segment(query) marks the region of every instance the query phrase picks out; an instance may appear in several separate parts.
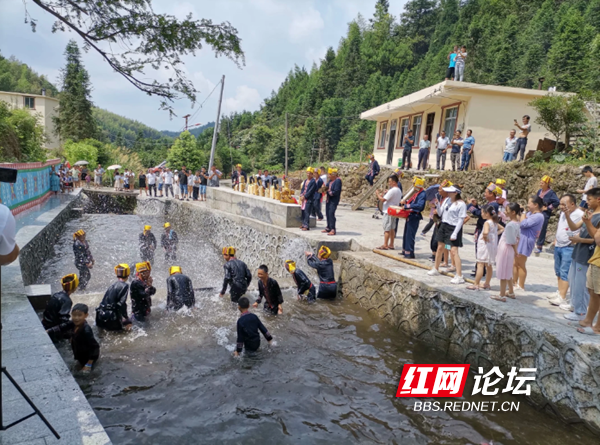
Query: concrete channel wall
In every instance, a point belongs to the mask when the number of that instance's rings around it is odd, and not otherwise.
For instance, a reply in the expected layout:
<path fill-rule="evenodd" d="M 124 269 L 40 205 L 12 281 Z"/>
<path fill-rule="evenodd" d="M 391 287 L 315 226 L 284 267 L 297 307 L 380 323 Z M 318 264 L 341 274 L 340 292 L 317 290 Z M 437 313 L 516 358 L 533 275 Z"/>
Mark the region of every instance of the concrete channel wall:
<path fill-rule="evenodd" d="M 17 231 L 17 242 L 21 249 L 20 260 L 2 268 L 1 294 L 2 324 L 2 364 L 36 405 L 62 438 L 57 440 L 39 418 L 34 416 L 0 433 L 0 444 L 21 445 L 43 445 L 58 444 L 81 445 L 107 445 L 111 443 L 97 417 L 58 351 L 47 335 L 25 293 L 25 285 L 35 282 L 45 261 L 53 254 L 53 246 L 63 230 L 65 222 L 71 218 L 78 203 L 78 199 L 71 199 L 30 220 Z M 31 413 L 32 409 L 9 381 L 2 377 L 3 422 L 7 425 Z"/>
<path fill-rule="evenodd" d="M 377 255 L 345 252 L 340 255 L 341 263 L 341 291 L 343 296 L 373 312 L 399 330 L 422 341 L 443 352 L 445 356 L 457 362 L 471 364 L 471 370 L 482 366 L 487 373 L 493 366 L 499 366 L 504 374 L 513 366 L 520 368 L 537 368 L 536 381 L 532 385 L 532 393 L 529 399 L 538 409 L 555 414 L 567 423 L 584 423 L 593 431 L 600 434 L 600 344 L 588 340 L 587 336 L 565 334 L 564 323 L 556 323 L 556 328 L 535 322 L 535 307 L 522 309 L 522 314 L 509 314 L 492 310 L 479 303 L 478 299 L 455 287 L 444 288 L 424 282 L 422 270 L 403 267 Z"/>

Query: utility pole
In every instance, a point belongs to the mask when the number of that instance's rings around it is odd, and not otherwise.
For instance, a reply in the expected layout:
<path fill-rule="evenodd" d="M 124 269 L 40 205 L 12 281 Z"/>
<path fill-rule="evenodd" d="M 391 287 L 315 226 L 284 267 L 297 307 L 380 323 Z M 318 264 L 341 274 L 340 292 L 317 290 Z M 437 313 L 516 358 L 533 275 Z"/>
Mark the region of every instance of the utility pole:
<path fill-rule="evenodd" d="M 224 87 L 225 75 L 223 75 L 221 82 L 221 89 L 216 120 L 213 135 L 209 165 L 209 172 L 214 162 L 214 155 L 216 147 L 217 140 L 219 127 L 219 123 L 221 107 L 222 100 Z"/>
<path fill-rule="evenodd" d="M 286 111 L 285 120 L 285 175 L 287 179 L 288 173 L 288 114 Z"/>
<path fill-rule="evenodd" d="M 188 119 L 190 116 L 190 114 L 186 115 L 182 117 L 185 119 L 185 130 L 183 131 L 187 131 L 188 129 Z"/>

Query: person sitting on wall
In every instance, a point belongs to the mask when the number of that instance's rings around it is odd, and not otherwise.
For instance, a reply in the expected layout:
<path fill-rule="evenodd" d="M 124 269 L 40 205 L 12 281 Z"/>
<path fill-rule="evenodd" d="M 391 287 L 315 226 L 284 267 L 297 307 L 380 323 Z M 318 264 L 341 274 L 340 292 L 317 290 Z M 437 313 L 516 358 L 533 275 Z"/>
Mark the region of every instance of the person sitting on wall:
<path fill-rule="evenodd" d="M 172 261 L 176 261 L 177 259 L 178 236 L 176 232 L 171 229 L 171 224 L 168 222 L 166 222 L 163 227 L 164 227 L 165 231 L 161 236 L 161 245 L 165 251 L 165 261 L 169 262 Z"/>
<path fill-rule="evenodd" d="M 70 314 L 73 303 L 70 296 L 77 288 L 80 283 L 76 274 L 70 274 L 62 277 L 61 281 L 62 291 L 53 294 L 47 304 L 43 314 L 42 324 L 46 330 L 53 328 L 69 321 L 70 319 Z M 55 342 L 69 337 L 73 333 L 66 330 L 59 333 L 49 333 L 51 340 Z"/>
<path fill-rule="evenodd" d="M 79 289 L 83 290 L 86 288 L 91 276 L 90 270 L 93 266 L 95 262 L 90 251 L 89 244 L 86 239 L 86 234 L 83 230 L 79 230 L 72 235 L 74 239 L 73 248 L 75 259 L 75 265 L 79 272 Z"/>
<path fill-rule="evenodd" d="M 257 300 L 252 306 L 256 308 L 261 303 L 263 296 L 265 299 L 264 310 L 275 315 L 279 314 L 283 314 L 282 306 L 283 302 L 283 296 L 279 285 L 277 281 L 269 277 L 268 268 L 266 265 L 260 265 L 257 273 L 258 277 L 258 289 L 259 295 Z"/>
<path fill-rule="evenodd" d="M 245 263 L 235 257 L 236 252 L 235 248 L 230 246 L 222 248 L 222 254 L 225 261 L 224 268 L 224 279 L 222 289 L 220 293 L 220 297 L 224 296 L 228 286 L 230 287 L 230 293 L 231 301 L 235 303 L 245 294 L 252 279 L 252 274 Z"/>
<path fill-rule="evenodd" d="M 331 251 L 327 246 L 321 246 L 316 257 L 312 252 L 304 252 L 307 258 L 307 262 L 309 266 L 317 270 L 320 282 L 317 298 L 331 300 L 335 299 L 337 295 L 337 285 L 335 278 L 333 262 L 330 257 Z"/>
<path fill-rule="evenodd" d="M 127 296 L 129 292 L 129 286 L 127 282 L 130 272 L 129 264 L 118 264 L 114 269 L 117 279 L 107 290 L 99 306 L 96 310 L 96 325 L 100 328 L 111 331 L 130 330 L 132 327 L 132 321 L 128 318 L 127 303 Z"/>
<path fill-rule="evenodd" d="M 554 210 L 559 207 L 560 201 L 554 190 L 551 189 L 550 184 L 554 181 L 549 175 L 544 175 L 540 182 L 540 188 L 536 194 L 544 201 L 544 208 L 541 210 L 544 217 L 544 223 L 543 225 L 536 243 L 537 247 L 535 251 L 536 254 L 540 254 L 545 243 L 547 229 L 550 217 L 552 216 Z"/>
<path fill-rule="evenodd" d="M 167 309 L 177 311 L 185 305 L 189 309 L 193 308 L 195 304 L 195 295 L 191 279 L 187 276 L 183 274 L 180 266 L 171 266 L 169 270 L 170 275 L 167 279 Z"/>
<path fill-rule="evenodd" d="M 47 330 L 47 333 L 52 337 L 70 333 L 70 340 L 74 358 L 79 364 L 83 372 L 90 372 L 94 364 L 99 358 L 100 347 L 94 336 L 92 329 L 86 321 L 89 313 L 89 309 L 87 305 L 79 303 L 74 305 L 71 314 L 71 320 Z"/>
<path fill-rule="evenodd" d="M 297 287 L 298 299 L 299 300 L 306 298 L 309 303 L 316 301 L 316 292 L 315 288 L 310 280 L 302 270 L 296 268 L 296 263 L 292 260 L 286 260 L 285 265 L 286 270 L 291 274 Z"/>
<path fill-rule="evenodd" d="M 368 155 L 369 161 L 369 169 L 367 174 L 365 177 L 370 186 L 373 186 L 375 178 L 377 177 L 380 172 L 380 167 L 378 162 L 375 158 L 374 153 L 373 155 L 372 153 Z"/>
<path fill-rule="evenodd" d="M 153 282 L 151 275 L 151 264 L 147 261 L 136 264 L 136 277 L 132 282 L 130 287 L 132 310 L 132 318 L 138 321 L 144 321 L 146 316 L 148 316 L 151 312 L 152 301 L 151 298 L 156 292 L 156 288 L 152 286 Z"/>

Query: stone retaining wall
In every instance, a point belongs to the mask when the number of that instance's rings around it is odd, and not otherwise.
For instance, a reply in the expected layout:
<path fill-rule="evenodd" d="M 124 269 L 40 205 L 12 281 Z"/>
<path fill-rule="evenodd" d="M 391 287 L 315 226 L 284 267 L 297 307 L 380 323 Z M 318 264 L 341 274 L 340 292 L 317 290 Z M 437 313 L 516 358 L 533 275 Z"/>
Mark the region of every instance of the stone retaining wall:
<path fill-rule="evenodd" d="M 150 199 L 139 200 L 136 213 L 144 215 L 165 215 L 170 222 L 182 232 L 200 232 L 219 250 L 225 246 L 234 246 L 237 250 L 237 257 L 246 263 L 251 270 L 255 270 L 262 264 L 266 264 L 269 268 L 271 275 L 278 278 L 289 276 L 283 265 L 286 259 L 296 259 L 299 267 L 307 273 L 312 273 L 304 258 L 304 251 L 316 251 L 321 244 L 313 244 L 301 236 L 295 236 L 277 227 L 249 219 L 177 201 L 166 201 Z"/>
<path fill-rule="evenodd" d="M 43 216 L 47 224 L 43 226 L 28 226 L 21 229 L 20 234 L 34 237 L 21 248 L 19 256 L 19 262 L 21 270 L 22 281 L 24 286 L 35 284 L 45 262 L 54 255 L 54 245 L 58 240 L 63 231 L 65 223 L 75 216 L 73 209 L 79 205 L 80 200 L 76 199 L 68 203 L 66 207 L 49 211 Z M 30 231 L 35 231 L 35 233 L 30 233 Z"/>
<path fill-rule="evenodd" d="M 493 366 L 500 366 L 503 373 L 511 366 L 537 368 L 536 382 L 532 384 L 532 394 L 529 400 L 538 408 L 555 414 L 567 423 L 584 423 L 593 431 L 600 434 L 600 345 L 582 341 L 542 329 L 527 318 L 511 317 L 429 286 L 424 283 L 363 260 L 355 254 L 343 252 L 341 256 L 341 292 L 343 296 L 359 304 L 405 333 L 431 345 L 453 360 L 484 368 L 486 372 Z"/>

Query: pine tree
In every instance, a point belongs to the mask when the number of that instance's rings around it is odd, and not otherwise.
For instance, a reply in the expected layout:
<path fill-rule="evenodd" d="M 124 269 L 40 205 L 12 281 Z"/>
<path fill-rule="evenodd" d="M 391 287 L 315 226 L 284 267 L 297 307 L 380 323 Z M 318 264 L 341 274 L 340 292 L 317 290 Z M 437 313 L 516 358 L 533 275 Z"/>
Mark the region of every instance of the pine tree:
<path fill-rule="evenodd" d="M 66 60 L 66 65 L 61 71 L 61 79 L 62 89 L 59 100 L 59 115 L 55 120 L 56 132 L 63 141 L 69 139 L 77 141 L 95 137 L 97 130 L 96 122 L 93 116 L 93 105 L 90 99 L 91 91 L 91 85 L 88 73 L 82 64 L 80 51 L 75 41 L 71 40 L 67 45 L 65 52 Z"/>

